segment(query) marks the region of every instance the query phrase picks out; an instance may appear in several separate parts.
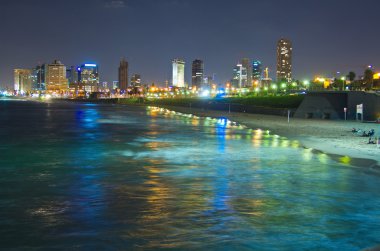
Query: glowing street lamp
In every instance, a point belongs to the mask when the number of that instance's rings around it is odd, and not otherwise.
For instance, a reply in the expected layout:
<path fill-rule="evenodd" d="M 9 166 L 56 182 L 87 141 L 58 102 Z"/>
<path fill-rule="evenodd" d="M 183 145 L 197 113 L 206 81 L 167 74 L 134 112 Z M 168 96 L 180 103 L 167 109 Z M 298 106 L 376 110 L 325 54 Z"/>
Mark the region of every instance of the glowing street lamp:
<path fill-rule="evenodd" d="M 342 83 L 342 91 L 345 90 L 345 82 L 346 78 L 345 77 L 341 77 Z"/>

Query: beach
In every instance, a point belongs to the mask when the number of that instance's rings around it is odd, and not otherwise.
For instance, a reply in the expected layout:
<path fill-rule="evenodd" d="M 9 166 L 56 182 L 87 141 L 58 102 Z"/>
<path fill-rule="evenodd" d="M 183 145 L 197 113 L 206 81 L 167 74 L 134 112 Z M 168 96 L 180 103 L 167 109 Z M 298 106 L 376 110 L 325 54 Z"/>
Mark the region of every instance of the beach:
<path fill-rule="evenodd" d="M 365 123 L 354 121 L 320 120 L 314 119 L 308 119 L 290 118 L 289 123 L 287 117 L 257 114 L 239 113 L 234 112 L 209 110 L 183 107 L 165 106 L 164 108 L 184 113 L 190 113 L 198 116 L 207 117 L 225 117 L 232 121 L 239 123 L 253 129 L 258 129 L 269 130 L 271 134 L 276 134 L 287 138 L 291 140 L 298 140 L 303 147 L 313 149 L 330 155 L 337 159 L 342 159 L 343 156 L 346 162 L 358 166 L 364 165 L 377 168 L 380 161 L 380 148 L 375 144 L 368 144 L 369 138 L 356 135 L 352 131 L 353 128 L 368 132 L 371 128 L 375 130 L 375 136 L 380 136 L 380 124 L 372 123 Z"/>
<path fill-rule="evenodd" d="M 357 121 L 311 119 L 290 118 L 288 123 L 288 117 L 283 116 L 265 115 L 261 114 L 243 113 L 203 109 L 177 106 L 160 106 L 160 107 L 179 112 L 189 114 L 193 114 L 202 117 L 223 117 L 253 129 L 258 129 L 269 130 L 271 134 L 279 135 L 287 138 L 291 140 L 297 140 L 303 148 L 304 147 L 328 154 L 338 161 L 342 161 L 357 166 L 362 166 L 373 167 L 380 171 L 380 144 L 378 149 L 377 144 L 368 144 L 369 138 L 357 135 L 352 132 L 353 128 L 368 132 L 374 128 L 376 137 L 380 137 L 380 124 L 374 123 L 364 123 Z M 31 102 L 36 100 L 27 99 Z M 71 102 L 74 100 L 65 100 Z"/>

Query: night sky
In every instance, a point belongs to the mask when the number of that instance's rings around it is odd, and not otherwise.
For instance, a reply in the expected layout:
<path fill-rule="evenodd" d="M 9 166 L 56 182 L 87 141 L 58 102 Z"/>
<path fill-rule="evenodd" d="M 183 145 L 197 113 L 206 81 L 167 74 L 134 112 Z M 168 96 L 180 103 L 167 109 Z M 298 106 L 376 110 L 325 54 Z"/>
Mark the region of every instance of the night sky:
<path fill-rule="evenodd" d="M 31 68 L 39 63 L 49 63 L 55 59 L 59 59 L 67 66 L 90 62 L 98 63 L 102 81 L 110 81 L 117 80 L 117 70 L 120 59 L 125 55 L 130 65 L 129 74 L 140 73 L 144 83 L 161 82 L 171 78 L 171 60 L 176 57 L 183 58 L 186 62 L 186 81 L 191 82 L 191 61 L 197 58 L 204 59 L 206 75 L 216 74 L 217 83 L 223 83 L 231 78 L 233 66 L 243 57 L 260 60 L 271 69 L 271 76 L 274 78 L 277 40 L 282 37 L 290 39 L 293 43 L 293 76 L 298 79 L 309 78 L 317 74 L 331 75 L 338 70 L 345 73 L 352 69 L 360 76 L 366 65 L 371 64 L 380 68 L 380 34 L 378 25 L 380 18 L 380 0 L 198 0 L 133 0 L 119 1 L 95 0 L 0 0 L 0 85 L 12 84 L 13 68 Z"/>

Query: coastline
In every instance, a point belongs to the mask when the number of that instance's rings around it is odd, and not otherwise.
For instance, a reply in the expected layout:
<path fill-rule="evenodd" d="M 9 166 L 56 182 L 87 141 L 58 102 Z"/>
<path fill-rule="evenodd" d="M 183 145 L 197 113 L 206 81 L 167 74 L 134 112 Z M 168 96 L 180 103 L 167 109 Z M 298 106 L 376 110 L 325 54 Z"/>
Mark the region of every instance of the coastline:
<path fill-rule="evenodd" d="M 327 154 L 337 161 L 341 161 L 342 158 L 348 159 L 350 165 L 357 166 L 364 166 L 378 169 L 380 166 L 380 148 L 377 148 L 376 144 L 368 144 L 368 137 L 363 137 L 357 136 L 352 133 L 352 128 L 360 129 L 367 132 L 371 129 L 375 129 L 375 136 L 380 134 L 380 125 L 373 123 L 364 123 L 353 121 L 343 121 L 325 120 L 307 119 L 291 118 L 288 124 L 288 117 L 270 115 L 254 114 L 221 111 L 193 108 L 173 106 L 158 106 L 160 107 L 179 112 L 184 113 L 192 114 L 203 117 L 223 117 L 253 129 L 257 129 L 270 130 L 272 134 L 277 134 L 285 137 L 291 140 L 297 140 L 300 144 L 303 147 Z"/>
<path fill-rule="evenodd" d="M 259 129 L 268 130 L 273 134 L 277 134 L 292 140 L 296 140 L 300 143 L 301 147 L 311 149 L 316 152 L 322 152 L 329 155 L 333 159 L 339 162 L 344 162 L 353 166 L 361 167 L 365 166 L 380 171 L 380 144 L 378 149 L 376 144 L 368 144 L 368 137 L 355 136 L 352 132 L 352 128 L 360 129 L 367 132 L 373 128 L 375 131 L 375 136 L 380 136 L 380 124 L 372 123 L 365 123 L 353 121 L 343 121 L 310 119 L 290 118 L 289 124 L 287 117 L 281 116 L 233 112 L 214 110 L 209 110 L 197 108 L 148 104 L 140 103 L 142 104 L 115 104 L 113 105 L 140 106 L 155 106 L 183 113 L 192 114 L 202 117 L 223 117 L 253 129 Z M 25 101 L 44 102 L 67 102 L 68 100 L 46 100 L 22 99 Z M 86 100 L 81 100 L 81 102 L 92 103 L 92 101 Z M 69 100 L 71 102 L 77 102 L 77 100 Z M 342 161 L 343 157 L 346 160 Z"/>

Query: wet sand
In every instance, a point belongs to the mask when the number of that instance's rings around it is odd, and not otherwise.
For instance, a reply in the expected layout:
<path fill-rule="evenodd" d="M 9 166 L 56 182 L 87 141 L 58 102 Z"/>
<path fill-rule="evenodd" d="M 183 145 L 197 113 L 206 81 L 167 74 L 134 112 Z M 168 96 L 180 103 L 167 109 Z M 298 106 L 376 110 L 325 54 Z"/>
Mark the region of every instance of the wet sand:
<path fill-rule="evenodd" d="M 368 144 L 369 137 L 361 137 L 352 133 L 352 128 L 360 129 L 367 132 L 371 129 L 375 129 L 375 136 L 380 136 L 380 124 L 372 123 L 364 123 L 353 121 L 342 121 L 326 120 L 306 119 L 290 118 L 289 124 L 287 117 L 257 114 L 237 113 L 229 113 L 224 111 L 206 110 L 192 108 L 165 106 L 164 108 L 184 113 L 191 113 L 198 116 L 209 117 L 225 117 L 232 121 L 237 122 L 253 129 L 271 130 L 271 134 L 275 134 L 283 136 L 293 140 L 298 140 L 302 146 L 329 154 L 336 159 L 340 159 L 344 156 L 350 157 L 349 161 L 351 165 L 360 166 L 378 167 L 380 160 L 380 148 L 375 144 Z"/>

